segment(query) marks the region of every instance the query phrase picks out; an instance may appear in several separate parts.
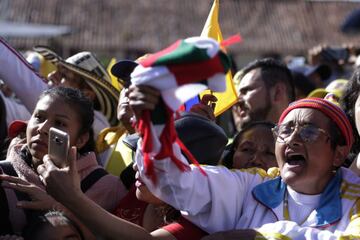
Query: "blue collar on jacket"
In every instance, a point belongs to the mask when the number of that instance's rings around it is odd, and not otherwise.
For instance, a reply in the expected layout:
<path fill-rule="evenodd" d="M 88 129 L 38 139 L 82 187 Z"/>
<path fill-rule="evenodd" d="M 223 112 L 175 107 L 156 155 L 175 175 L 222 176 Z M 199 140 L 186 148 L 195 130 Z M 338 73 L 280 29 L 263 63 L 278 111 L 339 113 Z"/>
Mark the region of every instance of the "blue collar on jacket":
<path fill-rule="evenodd" d="M 317 226 L 321 226 L 330 224 L 337 221 L 341 218 L 342 207 L 341 200 L 341 195 L 340 191 L 342 179 L 342 175 L 340 169 L 336 174 L 331 180 L 326 187 L 324 191 L 321 195 L 319 204 L 316 210 Z M 267 207 L 273 209 L 280 205 L 282 203 L 286 189 L 286 184 L 282 180 L 280 176 L 276 178 L 260 184 L 253 188 L 252 193 L 255 199 L 260 202 Z"/>

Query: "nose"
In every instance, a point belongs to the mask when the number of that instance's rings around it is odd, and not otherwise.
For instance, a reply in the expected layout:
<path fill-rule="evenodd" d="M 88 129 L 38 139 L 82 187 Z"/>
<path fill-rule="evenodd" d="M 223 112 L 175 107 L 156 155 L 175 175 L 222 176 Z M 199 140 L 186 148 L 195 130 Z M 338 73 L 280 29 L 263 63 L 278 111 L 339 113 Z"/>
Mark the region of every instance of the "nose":
<path fill-rule="evenodd" d="M 289 146 L 297 146 L 299 145 L 303 142 L 298 131 L 298 128 L 296 128 L 291 134 L 291 135 L 284 139 L 285 143 Z"/>
<path fill-rule="evenodd" d="M 252 167 L 256 167 L 265 169 L 266 171 L 266 167 L 265 158 L 262 156 L 264 155 L 260 152 L 256 152 L 253 156 L 252 160 L 251 161 Z"/>
<path fill-rule="evenodd" d="M 48 135 L 49 129 L 50 127 L 48 122 L 47 120 L 45 121 L 40 124 L 39 125 L 37 131 L 38 133 Z"/>

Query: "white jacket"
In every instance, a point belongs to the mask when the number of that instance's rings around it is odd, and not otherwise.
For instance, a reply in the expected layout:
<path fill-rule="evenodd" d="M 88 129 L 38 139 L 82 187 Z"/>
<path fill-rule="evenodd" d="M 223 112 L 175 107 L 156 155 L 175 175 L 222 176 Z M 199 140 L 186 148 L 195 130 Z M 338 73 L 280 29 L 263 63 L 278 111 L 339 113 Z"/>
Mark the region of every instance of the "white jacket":
<path fill-rule="evenodd" d="M 153 160 L 158 180 L 156 186 L 145 176 L 141 148 L 141 141 L 139 141 L 138 151 L 136 155 L 136 160 L 142 179 L 153 193 L 161 199 L 178 209 L 182 210 L 183 215 L 209 233 L 228 230 L 254 228 L 258 230 L 258 239 L 277 237 L 281 239 L 337 239 L 343 236 L 351 236 L 350 239 L 360 239 L 360 204 L 359 200 L 360 192 L 360 179 L 348 169 L 342 168 L 338 170 L 336 175 L 330 182 L 321 196 L 319 206 L 312 212 L 301 226 L 292 221 L 284 221 L 283 208 L 283 201 L 286 185 L 279 176 L 277 167 L 270 174 L 261 169 L 231 170 L 221 166 L 202 166 L 208 176 L 203 175 L 197 167 L 191 166 L 191 171 L 181 172 L 170 159 Z M 176 155 L 186 164 L 188 163 L 180 153 L 178 145 L 174 144 L 173 149 Z M 154 149 L 159 149 L 159 142 L 154 138 Z"/>

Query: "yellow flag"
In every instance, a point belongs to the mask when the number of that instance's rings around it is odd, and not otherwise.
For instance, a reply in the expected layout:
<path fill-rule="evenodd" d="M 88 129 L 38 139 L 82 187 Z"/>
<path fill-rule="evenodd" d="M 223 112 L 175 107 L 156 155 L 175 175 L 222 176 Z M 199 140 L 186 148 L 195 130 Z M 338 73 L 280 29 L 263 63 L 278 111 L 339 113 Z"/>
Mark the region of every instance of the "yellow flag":
<path fill-rule="evenodd" d="M 235 104 L 237 100 L 237 96 L 235 88 L 232 79 L 231 70 L 226 75 L 226 91 L 221 93 L 219 92 L 213 92 L 212 94 L 216 96 L 218 100 L 214 112 L 215 116 L 219 115 L 228 109 L 234 104 Z M 211 37 L 219 42 L 221 42 L 223 39 L 218 20 L 219 4 L 219 0 L 214 0 L 214 2 L 211 9 L 204 27 L 202 31 L 201 36 Z M 201 98 L 205 94 L 212 93 L 208 90 L 201 93 Z"/>
<path fill-rule="evenodd" d="M 109 63 L 107 67 L 107 71 L 111 78 L 112 85 L 118 90 L 120 91 L 121 89 L 121 87 L 118 81 L 117 76 L 116 78 L 113 74 L 112 76 L 111 70 L 112 66 L 116 63 L 116 58 L 112 58 Z"/>

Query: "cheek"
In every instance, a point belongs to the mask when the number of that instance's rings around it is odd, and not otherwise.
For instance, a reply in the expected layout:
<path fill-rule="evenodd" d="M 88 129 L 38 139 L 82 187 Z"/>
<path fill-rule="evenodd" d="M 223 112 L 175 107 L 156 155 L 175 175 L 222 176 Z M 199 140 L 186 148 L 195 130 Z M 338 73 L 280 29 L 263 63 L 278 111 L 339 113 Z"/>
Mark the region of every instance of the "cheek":
<path fill-rule="evenodd" d="M 28 143 L 30 139 L 37 134 L 36 127 L 33 125 L 31 119 L 28 123 L 26 130 L 26 137 Z"/>
<path fill-rule="evenodd" d="M 235 152 L 234 154 L 233 161 L 233 165 L 232 167 L 236 169 L 240 169 L 245 167 L 245 166 L 250 160 L 248 155 L 241 152 Z"/>
<path fill-rule="evenodd" d="M 277 163 L 279 167 L 283 165 L 283 162 L 285 162 L 285 145 L 281 144 L 277 142 L 276 141 L 275 148 L 275 156 Z"/>

